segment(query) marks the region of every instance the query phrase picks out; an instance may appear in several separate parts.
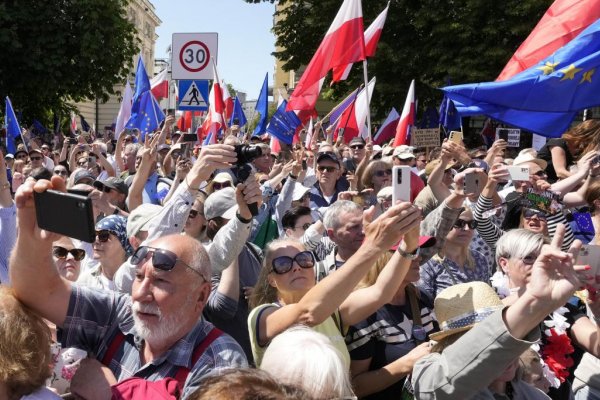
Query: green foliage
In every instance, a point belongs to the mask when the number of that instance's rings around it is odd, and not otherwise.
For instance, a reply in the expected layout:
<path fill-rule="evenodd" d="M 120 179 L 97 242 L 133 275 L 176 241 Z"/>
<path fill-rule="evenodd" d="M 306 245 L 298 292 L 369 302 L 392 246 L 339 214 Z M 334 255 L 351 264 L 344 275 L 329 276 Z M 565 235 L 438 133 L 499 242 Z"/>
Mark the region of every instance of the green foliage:
<path fill-rule="evenodd" d="M 131 67 L 132 58 L 139 50 L 134 26 L 127 19 L 126 9 L 129 0 L 56 0 L 51 2 L 32 0 L 8 0 L 0 3 L 0 53 L 3 59 L 0 65 L 0 97 L 10 96 L 15 109 L 23 112 L 22 126 L 36 118 L 50 123 L 50 111 L 66 111 L 69 107 L 66 102 L 76 102 L 97 97 L 106 101 L 113 92 L 113 85 L 124 82 Z"/>
<path fill-rule="evenodd" d="M 369 77 L 376 76 L 377 82 L 372 102 L 375 118 L 383 119 L 393 105 L 398 109 L 403 106 L 411 79 L 416 79 L 416 94 L 419 100 L 419 109 L 424 110 L 427 105 L 438 105 L 442 96 L 438 88 L 444 86 L 449 78 L 453 84 L 489 81 L 494 80 L 514 52 L 534 27 L 552 2 L 551 0 L 507 0 L 503 1 L 481 0 L 392 0 L 376 55 L 368 61 Z M 277 36 L 277 45 L 283 49 L 272 54 L 285 62 L 284 68 L 295 71 L 309 62 L 340 7 L 342 0 L 280 0 L 281 9 L 277 12 L 285 18 L 272 29 Z M 328 97 L 339 99 L 363 82 L 362 66 L 356 63 L 347 81 L 334 85 Z M 365 29 L 386 6 L 388 0 L 362 0 Z M 259 3 L 259 0 L 244 0 L 250 3 Z"/>

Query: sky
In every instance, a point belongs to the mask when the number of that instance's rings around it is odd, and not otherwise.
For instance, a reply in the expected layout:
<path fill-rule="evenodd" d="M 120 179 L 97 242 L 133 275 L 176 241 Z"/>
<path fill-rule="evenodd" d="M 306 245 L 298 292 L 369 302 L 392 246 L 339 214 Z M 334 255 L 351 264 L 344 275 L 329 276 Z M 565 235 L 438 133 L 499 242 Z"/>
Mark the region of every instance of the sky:
<path fill-rule="evenodd" d="M 242 0 L 151 0 L 162 23 L 156 30 L 158 37 L 155 47 L 155 58 L 168 58 L 167 48 L 171 43 L 173 33 L 188 33 L 217 32 L 219 36 L 217 66 L 219 78 L 232 85 L 237 90 L 247 93 L 247 100 L 257 99 L 266 73 L 269 73 L 269 85 L 272 85 L 275 61 L 271 54 L 274 50 L 275 38 L 271 31 L 275 6 L 270 3 L 250 4 Z"/>

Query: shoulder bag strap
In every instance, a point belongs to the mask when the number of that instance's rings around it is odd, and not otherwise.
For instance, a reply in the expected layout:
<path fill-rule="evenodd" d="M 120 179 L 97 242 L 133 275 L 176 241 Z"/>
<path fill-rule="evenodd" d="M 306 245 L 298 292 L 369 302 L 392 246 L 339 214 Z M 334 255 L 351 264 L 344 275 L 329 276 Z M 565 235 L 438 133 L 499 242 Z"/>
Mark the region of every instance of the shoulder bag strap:
<path fill-rule="evenodd" d="M 224 333 L 214 326 L 212 329 L 206 336 L 198 345 L 195 349 L 192 358 L 192 364 L 191 362 L 192 369 L 202 355 L 211 344 L 219 337 Z M 186 367 L 180 367 L 176 374 L 175 373 L 174 379 L 178 381 L 180 388 L 183 390 L 184 385 L 188 375 L 191 371 L 191 369 Z"/>

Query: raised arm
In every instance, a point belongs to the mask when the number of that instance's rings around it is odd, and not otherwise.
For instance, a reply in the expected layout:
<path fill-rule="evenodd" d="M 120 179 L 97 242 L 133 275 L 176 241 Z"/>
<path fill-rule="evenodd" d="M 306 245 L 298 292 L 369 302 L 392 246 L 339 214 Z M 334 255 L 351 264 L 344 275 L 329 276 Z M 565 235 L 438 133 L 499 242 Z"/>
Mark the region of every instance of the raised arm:
<path fill-rule="evenodd" d="M 132 182 L 127 199 L 127 205 L 130 211 L 132 211 L 143 203 L 143 193 L 145 185 L 151 173 L 153 164 L 155 164 L 157 159 L 157 148 L 158 136 L 154 136 L 151 140 L 147 135 L 143 148 L 138 152 L 138 156 L 141 156 L 141 161 Z"/>
<path fill-rule="evenodd" d="M 117 164 L 117 168 L 119 173 L 124 172 L 126 168 L 126 166 L 123 161 L 122 156 L 123 147 L 125 136 L 126 136 L 125 131 L 121 131 L 119 135 L 115 146 L 115 160 Z"/>

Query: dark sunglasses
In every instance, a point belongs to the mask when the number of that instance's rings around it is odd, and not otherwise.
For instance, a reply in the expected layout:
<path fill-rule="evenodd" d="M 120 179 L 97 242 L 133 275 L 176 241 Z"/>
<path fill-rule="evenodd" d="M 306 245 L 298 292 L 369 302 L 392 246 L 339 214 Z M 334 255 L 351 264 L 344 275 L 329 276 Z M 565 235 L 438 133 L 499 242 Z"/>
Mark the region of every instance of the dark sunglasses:
<path fill-rule="evenodd" d="M 55 246 L 54 245 L 52 254 L 57 258 L 62 259 L 66 259 L 69 253 L 72 255 L 75 261 L 81 261 L 85 256 L 85 250 L 76 248 L 69 250 L 63 247 L 59 246 Z"/>
<path fill-rule="evenodd" d="M 295 227 L 294 228 L 294 229 L 298 229 L 300 228 L 304 230 L 305 231 L 313 224 L 311 223 L 306 223 L 301 226 Z"/>
<path fill-rule="evenodd" d="M 24 154 L 20 154 L 15 157 L 17 159 L 26 159 L 27 157 L 28 156 Z"/>
<path fill-rule="evenodd" d="M 337 171 L 338 169 L 337 167 L 327 166 L 318 166 L 317 168 L 319 172 L 329 172 L 331 173 Z"/>
<path fill-rule="evenodd" d="M 35 161 L 42 160 L 42 157 L 36 156 L 34 157 L 30 157 L 30 160 Z"/>
<path fill-rule="evenodd" d="M 387 169 L 385 170 L 379 170 L 374 172 L 374 176 L 379 177 L 390 176 L 392 175 L 392 171 L 391 169 Z"/>
<path fill-rule="evenodd" d="M 523 217 L 526 219 L 531 219 L 535 216 L 536 217 L 540 220 L 542 221 L 546 221 L 547 219 L 547 214 L 543 212 L 537 210 L 531 209 L 524 209 L 523 213 Z"/>
<path fill-rule="evenodd" d="M 190 219 L 194 219 L 199 215 L 203 215 L 197 210 L 191 209 L 188 216 Z"/>
<path fill-rule="evenodd" d="M 67 175 L 67 171 L 65 170 L 55 170 L 52 172 L 56 175 L 68 176 Z"/>
<path fill-rule="evenodd" d="M 465 226 L 467 226 L 472 230 L 476 228 L 478 224 L 478 222 L 474 220 L 467 221 L 465 220 L 459 219 L 455 222 L 454 227 L 461 230 L 465 228 Z"/>
<path fill-rule="evenodd" d="M 364 149 L 365 145 L 359 144 L 354 144 L 356 145 L 351 145 L 350 148 L 353 149 Z"/>
<path fill-rule="evenodd" d="M 131 264 L 137 266 L 149 256 L 150 254 L 153 267 L 163 271 L 172 271 L 178 261 L 179 262 L 198 274 L 205 280 L 208 280 L 201 273 L 183 261 L 174 253 L 168 250 L 145 246 L 140 246 L 134 253 L 131 258 Z"/>
<path fill-rule="evenodd" d="M 272 260 L 272 271 L 278 274 L 284 274 L 290 271 L 293 267 L 293 263 L 296 262 L 300 267 L 304 269 L 313 268 L 315 261 L 313 256 L 310 251 L 305 251 L 297 253 L 295 257 L 283 256 L 277 257 Z"/>
<path fill-rule="evenodd" d="M 213 182 L 213 190 L 220 190 L 224 188 L 231 187 L 231 182 L 227 181 L 222 183 L 217 182 Z"/>
<path fill-rule="evenodd" d="M 535 262 L 538 256 L 539 255 L 534 254 L 530 254 L 523 257 L 521 258 L 522 262 L 527 265 L 533 265 Z"/>
<path fill-rule="evenodd" d="M 104 230 L 100 231 L 96 231 L 96 237 L 98 241 L 99 242 L 103 243 L 107 242 L 110 238 L 111 232 L 107 230 Z"/>
<path fill-rule="evenodd" d="M 545 171 L 541 170 L 537 172 L 531 175 L 533 175 L 539 177 L 546 177 L 547 175 L 547 173 Z"/>

